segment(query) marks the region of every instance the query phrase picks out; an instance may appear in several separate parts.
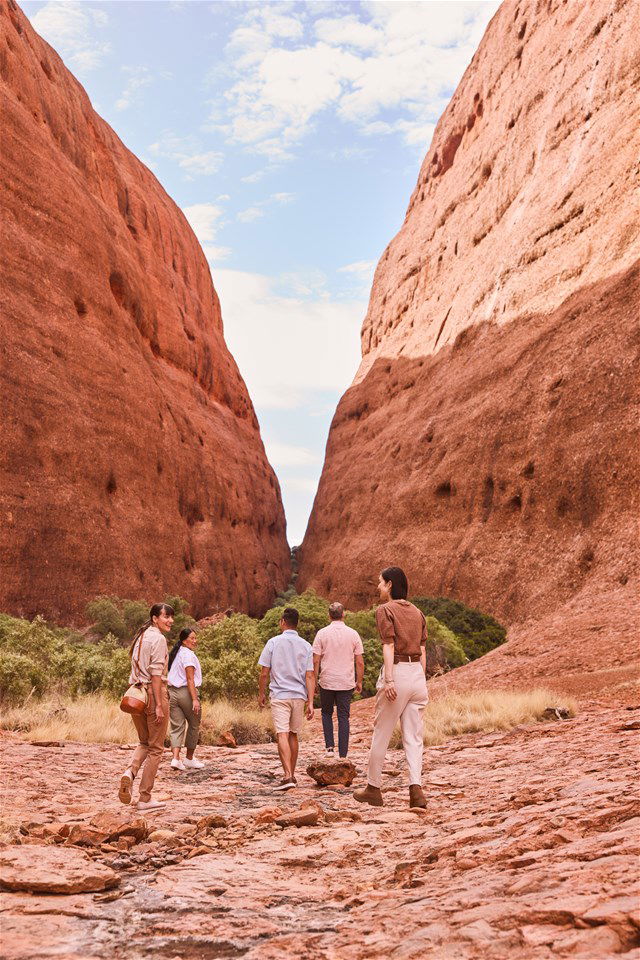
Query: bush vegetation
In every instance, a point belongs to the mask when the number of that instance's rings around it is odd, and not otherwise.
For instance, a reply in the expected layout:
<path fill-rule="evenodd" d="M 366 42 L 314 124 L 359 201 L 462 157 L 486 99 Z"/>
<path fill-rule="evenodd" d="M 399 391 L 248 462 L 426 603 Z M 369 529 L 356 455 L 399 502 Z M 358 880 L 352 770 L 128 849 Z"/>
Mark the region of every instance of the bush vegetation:
<path fill-rule="evenodd" d="M 127 687 L 130 665 L 128 649 L 133 634 L 148 616 L 148 606 L 140 602 L 100 595 L 86 607 L 91 626 L 83 633 L 49 624 L 40 616 L 31 621 L 0 614 L 0 701 L 6 705 L 49 694 L 67 697 L 100 693 L 117 699 Z M 198 654 L 203 670 L 202 694 L 208 701 L 223 698 L 246 700 L 257 696 L 258 658 L 266 641 L 279 633 L 279 621 L 285 606 L 294 606 L 300 613 L 298 632 L 311 642 L 319 629 L 329 623 L 328 602 L 309 590 L 299 596 L 288 591 L 259 621 L 242 614 L 233 614 L 199 632 Z M 490 617 L 445 598 L 419 598 L 416 602 L 427 615 L 429 648 L 438 652 L 445 669 L 454 669 L 505 639 L 505 629 Z M 358 631 L 363 641 L 365 661 L 363 697 L 374 695 L 382 660 L 382 649 L 377 634 L 374 608 L 346 613 L 346 623 Z M 170 596 L 165 599 L 177 611 L 169 642 L 174 641 L 182 628 L 194 622 L 188 613 L 188 604 L 183 598 Z"/>
<path fill-rule="evenodd" d="M 506 638 L 506 629 L 492 617 L 451 598 L 441 597 L 418 597 L 411 600 L 427 616 L 433 617 L 446 626 L 457 638 L 468 660 L 476 659 L 504 642 Z"/>

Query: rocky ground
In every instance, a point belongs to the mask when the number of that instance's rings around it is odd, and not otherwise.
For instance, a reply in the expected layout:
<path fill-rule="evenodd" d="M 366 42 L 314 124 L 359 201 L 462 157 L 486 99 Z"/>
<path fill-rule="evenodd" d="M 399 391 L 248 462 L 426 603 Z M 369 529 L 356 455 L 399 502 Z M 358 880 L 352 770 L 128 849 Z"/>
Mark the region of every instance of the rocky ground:
<path fill-rule="evenodd" d="M 157 782 L 157 796 L 168 801 L 165 811 L 142 818 L 115 800 L 116 780 L 128 761 L 127 748 L 69 743 L 42 747 L 12 739 L 4 742 L 4 826 L 22 825 L 0 852 L 5 888 L 2 907 L 2 957 L 8 960 L 164 957 L 197 960 L 239 956 L 259 960 L 297 955 L 316 960 L 346 960 L 377 957 L 471 960 L 495 958 L 640 957 L 640 920 L 635 886 L 640 816 L 634 768 L 640 713 L 629 707 L 592 706 L 572 720 L 531 725 L 510 732 L 466 736 L 428 750 L 425 779 L 429 808 L 426 814 L 409 813 L 402 753 L 389 753 L 384 809 L 362 808 L 344 785 L 320 789 L 303 771 L 319 755 L 320 718 L 302 747 L 298 787 L 284 796 L 273 791 L 279 776 L 273 745 L 200 749 L 208 767 L 196 773 L 174 774 L 165 761 Z M 370 733 L 367 712 L 356 717 L 352 756 L 361 780 Z M 302 807 L 301 826 L 277 824 Z"/>

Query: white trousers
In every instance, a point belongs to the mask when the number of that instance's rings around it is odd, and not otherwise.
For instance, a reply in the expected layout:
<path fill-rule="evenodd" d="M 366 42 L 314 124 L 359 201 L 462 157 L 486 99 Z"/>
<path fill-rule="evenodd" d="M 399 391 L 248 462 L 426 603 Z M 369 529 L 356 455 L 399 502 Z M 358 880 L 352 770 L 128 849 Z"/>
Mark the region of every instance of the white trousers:
<path fill-rule="evenodd" d="M 382 672 L 377 687 L 374 727 L 368 766 L 368 784 L 380 788 L 382 781 L 382 772 L 388 746 L 396 724 L 400 722 L 404 750 L 409 773 L 409 783 L 421 785 L 423 754 L 423 713 L 428 700 L 426 678 L 420 661 L 394 664 L 393 673 L 397 697 L 394 701 L 388 700 L 384 691 Z"/>

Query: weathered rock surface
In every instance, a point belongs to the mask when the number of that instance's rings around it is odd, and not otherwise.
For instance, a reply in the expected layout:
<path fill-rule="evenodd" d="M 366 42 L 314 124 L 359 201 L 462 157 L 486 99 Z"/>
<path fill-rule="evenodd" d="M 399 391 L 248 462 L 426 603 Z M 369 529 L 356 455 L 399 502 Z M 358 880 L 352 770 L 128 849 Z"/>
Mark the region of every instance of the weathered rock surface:
<path fill-rule="evenodd" d="M 640 134 L 639 5 L 633 1 L 527 4 L 508 0 L 501 5 L 435 132 L 402 228 L 380 259 L 362 332 L 363 362 L 333 419 L 322 478 L 302 550 L 298 583 L 358 605 L 373 602 L 379 568 L 393 562 L 406 567 L 413 594 L 454 595 L 524 629 L 529 639 L 544 632 L 535 624 L 566 609 L 563 634 L 579 653 L 579 618 L 593 611 L 601 619 L 614 591 L 620 604 L 618 624 L 633 626 L 627 615 L 640 568 L 635 520 L 640 504 L 640 463 L 635 451 L 640 378 L 638 321 L 640 233 L 636 189 Z M 605 666 L 608 644 L 602 643 L 594 667 Z"/>
<path fill-rule="evenodd" d="M 352 783 L 356 775 L 356 766 L 350 761 L 344 758 L 343 760 L 326 762 L 322 761 L 311 764 L 306 768 L 307 774 L 320 786 L 326 786 L 338 784 L 348 786 Z"/>
<path fill-rule="evenodd" d="M 200 747 L 208 766 L 193 779 L 172 777 L 166 756 L 160 770 L 155 794 L 169 802 L 154 818 L 157 836 L 130 849 L 91 851 L 122 877 L 119 900 L 6 893 L 2 898 L 3 958 L 17 960 L 63 956 L 69 960 L 114 956 L 127 960 L 142 956 L 193 957 L 244 956 L 252 960 L 280 960 L 285 956 L 338 957 L 342 960 L 395 957 L 410 960 L 532 960 L 578 957 L 600 960 L 615 956 L 637 958 L 640 939 L 636 892 L 639 824 L 637 732 L 622 729 L 635 715 L 624 709 L 592 704 L 573 720 L 528 725 L 509 732 L 465 736 L 427 750 L 424 778 L 428 812 L 419 816 L 408 811 L 408 784 L 402 752 L 390 751 L 385 766 L 383 808 L 366 808 L 352 800 L 351 788 L 334 787 L 323 793 L 322 809 L 314 802 L 318 787 L 304 775 L 286 795 L 275 791 L 280 779 L 275 745 L 241 746 L 235 751 Z M 10 736 L 4 743 L 4 769 L 12 816 L 33 821 L 37 811 L 57 829 L 61 822 L 87 822 L 108 808 L 121 815 L 115 796 L 123 760 L 122 753 L 108 745 L 69 744 L 53 768 L 43 769 L 41 751 Z M 370 738 L 373 703 L 354 704 L 350 758 L 364 770 Z M 320 759 L 323 742 L 318 716 L 301 742 L 300 769 Z M 282 829 L 273 822 L 275 816 L 317 815 L 316 824 Z M 195 835 L 202 817 L 224 817 L 226 827 Z M 4 851 L 47 852 L 73 853 L 72 848 L 9 846 Z"/>
<path fill-rule="evenodd" d="M 232 604 L 239 610 L 260 613 L 289 579 L 289 555 L 278 482 L 266 458 L 250 397 L 224 341 L 220 306 L 204 255 L 183 214 L 152 175 L 93 111 L 87 95 L 56 54 L 34 31 L 13 0 L 0 4 L 0 92 L 3 129 L 0 183 L 3 211 L 2 249 L 1 394 L 3 441 L 0 456 L 0 608 L 13 613 L 63 619 L 82 612 L 87 600 L 101 593 L 154 600 L 172 591 L 190 599 L 194 616 Z"/>
<path fill-rule="evenodd" d="M 120 881 L 118 874 L 109 867 L 94 861 L 79 850 L 47 846 L 31 845 L 0 850 L 0 886 L 12 891 L 27 891 L 37 893 L 71 894 L 104 890 L 118 885 Z"/>

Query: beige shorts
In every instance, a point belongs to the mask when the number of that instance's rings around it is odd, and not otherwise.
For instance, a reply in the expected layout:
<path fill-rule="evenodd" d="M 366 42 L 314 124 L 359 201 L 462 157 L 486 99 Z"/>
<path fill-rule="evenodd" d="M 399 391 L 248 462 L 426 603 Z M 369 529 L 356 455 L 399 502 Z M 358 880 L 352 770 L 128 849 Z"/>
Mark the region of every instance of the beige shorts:
<path fill-rule="evenodd" d="M 285 700 L 271 700 L 271 709 L 273 722 L 276 734 L 283 733 L 298 733 L 302 730 L 305 706 L 305 701 L 301 699 L 287 699 Z"/>

